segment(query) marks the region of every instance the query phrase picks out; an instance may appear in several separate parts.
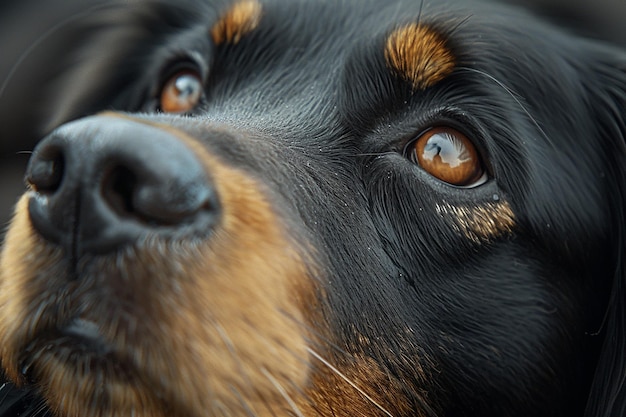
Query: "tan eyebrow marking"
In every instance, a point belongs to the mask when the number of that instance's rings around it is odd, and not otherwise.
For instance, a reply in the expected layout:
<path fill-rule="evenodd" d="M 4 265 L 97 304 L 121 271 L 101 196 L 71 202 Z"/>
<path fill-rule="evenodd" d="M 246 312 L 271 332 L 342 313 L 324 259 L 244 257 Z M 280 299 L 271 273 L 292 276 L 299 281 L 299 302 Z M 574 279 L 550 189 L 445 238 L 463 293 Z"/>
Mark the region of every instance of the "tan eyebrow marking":
<path fill-rule="evenodd" d="M 210 30 L 210 34 L 215 44 L 220 45 L 224 43 L 236 44 L 240 41 L 242 37 L 254 30 L 260 22 L 262 11 L 262 5 L 256 0 L 242 0 L 232 6 L 222 16 Z"/>
<path fill-rule="evenodd" d="M 397 72 L 401 77 L 410 82 L 415 90 L 419 90 L 427 88 L 442 80 L 453 71 L 455 64 L 455 57 L 447 45 L 446 39 L 441 34 L 429 27 L 422 24 L 412 23 L 394 30 L 387 39 L 385 51 L 385 56 L 388 67 Z"/>
<path fill-rule="evenodd" d="M 512 233 L 515 226 L 515 215 L 509 203 L 505 201 L 499 201 L 484 204 L 475 207 L 459 206 L 454 206 L 448 203 L 437 204 L 436 209 L 437 213 L 446 217 L 453 222 L 453 228 L 462 234 L 468 239 L 476 243 L 485 243 L 502 236 Z"/>

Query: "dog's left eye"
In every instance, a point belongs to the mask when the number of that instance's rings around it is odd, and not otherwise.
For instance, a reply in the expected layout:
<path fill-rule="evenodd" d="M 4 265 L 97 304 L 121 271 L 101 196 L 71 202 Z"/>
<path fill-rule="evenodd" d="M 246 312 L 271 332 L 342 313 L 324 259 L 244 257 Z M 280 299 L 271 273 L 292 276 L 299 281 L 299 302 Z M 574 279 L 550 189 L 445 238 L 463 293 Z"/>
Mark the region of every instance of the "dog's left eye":
<path fill-rule="evenodd" d="M 483 184 L 487 181 L 487 175 L 475 146 L 465 135 L 454 129 L 446 127 L 436 127 L 425 132 L 408 145 L 407 153 L 410 159 L 421 166 L 426 172 L 442 181 L 454 186 L 470 188 Z"/>
<path fill-rule="evenodd" d="M 184 113 L 189 111 L 196 107 L 202 97 L 203 91 L 203 86 L 201 77 L 196 72 L 189 70 L 183 70 L 171 76 L 161 89 L 159 106 L 162 111 L 168 113 Z"/>

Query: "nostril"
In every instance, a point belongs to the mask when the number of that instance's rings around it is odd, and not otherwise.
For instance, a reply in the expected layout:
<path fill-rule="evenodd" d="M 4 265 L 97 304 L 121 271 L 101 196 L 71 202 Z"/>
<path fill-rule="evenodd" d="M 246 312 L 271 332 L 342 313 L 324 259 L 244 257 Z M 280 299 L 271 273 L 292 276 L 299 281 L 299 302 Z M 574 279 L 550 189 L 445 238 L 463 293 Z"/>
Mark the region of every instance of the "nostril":
<path fill-rule="evenodd" d="M 31 160 L 27 172 L 26 181 L 32 186 L 35 191 L 42 192 L 55 192 L 60 188 L 65 172 L 65 159 L 63 153 L 58 149 L 47 149 L 45 153 L 35 155 Z"/>
<path fill-rule="evenodd" d="M 67 253 L 77 260 L 82 252 L 104 253 L 133 242 L 147 235 L 166 237 L 184 236 L 188 234 L 203 234 L 210 231 L 221 216 L 219 197 L 204 164 L 182 139 L 165 130 L 122 118 L 96 116 L 64 125 L 44 139 L 38 144 L 30 160 L 26 178 L 34 191 L 29 200 L 30 219 L 35 230 L 51 242 L 64 246 Z"/>
<path fill-rule="evenodd" d="M 203 172 L 195 170 L 193 165 L 178 166 L 176 172 L 163 172 L 146 161 L 137 161 L 132 166 L 118 161 L 107 169 L 102 179 L 100 193 L 105 204 L 120 217 L 131 218 L 142 223 L 157 226 L 170 226 L 192 222 L 201 211 L 213 211 L 216 207 L 212 188 L 203 176 Z"/>
<path fill-rule="evenodd" d="M 133 196 L 137 187 L 138 180 L 136 174 L 130 169 L 121 165 L 117 165 L 110 169 L 104 177 L 102 185 L 102 196 L 112 210 L 113 209 L 118 215 L 125 216 L 131 216 L 136 212 L 133 201 Z"/>

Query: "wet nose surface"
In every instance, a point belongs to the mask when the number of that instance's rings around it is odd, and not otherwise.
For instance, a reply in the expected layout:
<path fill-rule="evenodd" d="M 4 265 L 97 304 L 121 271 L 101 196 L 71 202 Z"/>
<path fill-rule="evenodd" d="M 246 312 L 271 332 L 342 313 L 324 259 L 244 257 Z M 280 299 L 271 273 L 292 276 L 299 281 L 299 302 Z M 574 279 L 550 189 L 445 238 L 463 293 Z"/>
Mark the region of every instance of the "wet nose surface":
<path fill-rule="evenodd" d="M 173 133 L 154 126 L 122 117 L 96 116 L 67 124 L 56 130 L 37 146 L 29 163 L 26 178 L 34 190 L 29 205 L 30 216 L 34 227 L 43 237 L 72 251 L 103 253 L 150 236 L 172 237 L 207 234 L 217 220 L 219 213 L 217 197 L 203 166 L 192 151 Z"/>

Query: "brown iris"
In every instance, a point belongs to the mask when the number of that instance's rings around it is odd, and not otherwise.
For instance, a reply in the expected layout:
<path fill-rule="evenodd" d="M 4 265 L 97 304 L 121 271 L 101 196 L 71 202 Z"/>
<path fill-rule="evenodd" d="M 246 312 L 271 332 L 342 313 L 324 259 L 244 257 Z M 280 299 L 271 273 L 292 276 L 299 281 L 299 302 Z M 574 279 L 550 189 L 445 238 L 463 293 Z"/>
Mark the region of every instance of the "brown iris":
<path fill-rule="evenodd" d="M 465 135 L 454 129 L 446 127 L 437 127 L 429 130 L 422 134 L 411 146 L 412 157 L 426 172 L 442 181 L 455 186 L 470 187 L 482 184 L 486 179 L 486 175 L 477 151 L 472 143 Z"/>
<path fill-rule="evenodd" d="M 200 76 L 195 72 L 188 70 L 184 70 L 173 75 L 164 85 L 160 95 L 160 109 L 166 113 L 182 113 L 189 112 L 198 105 L 203 93 L 203 85 Z"/>

